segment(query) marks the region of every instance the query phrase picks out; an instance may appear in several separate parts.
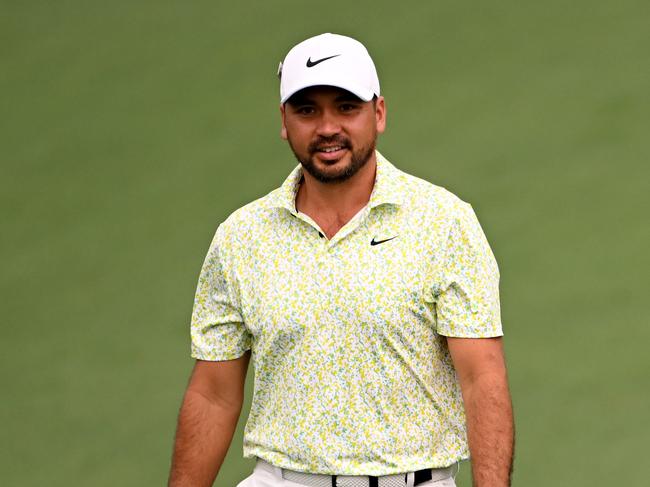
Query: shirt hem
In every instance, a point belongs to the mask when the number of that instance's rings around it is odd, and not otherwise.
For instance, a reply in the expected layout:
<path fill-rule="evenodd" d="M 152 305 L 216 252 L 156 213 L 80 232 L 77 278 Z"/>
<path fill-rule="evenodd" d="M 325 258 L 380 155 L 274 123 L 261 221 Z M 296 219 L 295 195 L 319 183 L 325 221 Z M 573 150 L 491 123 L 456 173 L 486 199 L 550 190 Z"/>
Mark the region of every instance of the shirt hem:
<path fill-rule="evenodd" d="M 442 460 L 438 462 L 425 461 L 410 463 L 408 467 L 395 467 L 382 470 L 375 468 L 367 470 L 362 467 L 357 470 L 340 471 L 328 470 L 315 468 L 311 469 L 304 468 L 300 468 L 290 462 L 284 462 L 274 457 L 266 455 L 262 452 L 245 452 L 243 458 L 260 458 L 277 467 L 289 470 L 308 473 L 312 474 L 348 476 L 379 476 L 392 475 L 428 469 L 441 469 L 451 467 L 458 463 L 469 459 L 469 455 L 460 455 L 456 460 Z"/>
<path fill-rule="evenodd" d="M 246 349 L 239 352 L 235 352 L 218 355 L 216 354 L 204 354 L 196 352 L 193 352 L 189 355 L 194 359 L 206 361 L 223 361 L 232 360 L 240 358 L 250 349 Z"/>

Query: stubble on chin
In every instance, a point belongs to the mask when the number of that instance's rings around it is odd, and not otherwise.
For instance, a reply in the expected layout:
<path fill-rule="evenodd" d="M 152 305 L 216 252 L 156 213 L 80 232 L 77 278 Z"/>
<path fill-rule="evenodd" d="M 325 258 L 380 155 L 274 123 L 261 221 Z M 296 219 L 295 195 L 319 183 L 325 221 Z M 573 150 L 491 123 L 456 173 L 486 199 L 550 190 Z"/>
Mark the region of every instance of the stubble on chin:
<path fill-rule="evenodd" d="M 298 162 L 302 165 L 303 169 L 318 181 L 322 183 L 331 184 L 339 183 L 348 180 L 358 172 L 370 159 L 375 150 L 376 144 L 376 139 L 371 144 L 356 151 L 351 149 L 352 157 L 350 161 L 345 167 L 335 170 L 321 170 L 317 165 L 315 161 L 315 154 L 311 153 L 306 157 L 302 157 L 296 151 L 290 142 L 289 143 L 291 149 Z"/>

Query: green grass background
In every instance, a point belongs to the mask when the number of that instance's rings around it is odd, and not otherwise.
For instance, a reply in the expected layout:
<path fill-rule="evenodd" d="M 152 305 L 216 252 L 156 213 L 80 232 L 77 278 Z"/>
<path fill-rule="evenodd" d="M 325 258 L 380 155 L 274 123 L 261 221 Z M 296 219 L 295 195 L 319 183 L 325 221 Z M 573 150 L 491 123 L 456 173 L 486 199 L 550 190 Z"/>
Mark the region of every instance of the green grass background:
<path fill-rule="evenodd" d="M 164 485 L 167 476 L 177 412 L 190 370 L 188 325 L 198 272 L 215 228 L 232 210 L 278 186 L 295 163 L 279 134 L 277 64 L 291 45 L 326 30 L 355 36 L 367 44 L 377 63 L 388 108 L 388 127 L 379 149 L 399 167 L 447 188 L 473 204 L 500 264 L 503 322 L 517 425 L 517 449 L 514 486 L 645 485 L 648 476 L 646 454 L 650 433 L 648 281 L 650 144 L 650 5 L 646 0 L 504 1 L 332 2 L 29 1 L 0 0 L 0 192 L 1 420 L 0 468 L 3 486 L 109 486 Z M 247 400 L 233 445 L 215 485 L 230 487 L 249 474 L 253 463 L 242 460 L 241 437 L 251 397 L 250 370 Z M 469 464 L 462 465 L 458 486 L 469 486 Z"/>

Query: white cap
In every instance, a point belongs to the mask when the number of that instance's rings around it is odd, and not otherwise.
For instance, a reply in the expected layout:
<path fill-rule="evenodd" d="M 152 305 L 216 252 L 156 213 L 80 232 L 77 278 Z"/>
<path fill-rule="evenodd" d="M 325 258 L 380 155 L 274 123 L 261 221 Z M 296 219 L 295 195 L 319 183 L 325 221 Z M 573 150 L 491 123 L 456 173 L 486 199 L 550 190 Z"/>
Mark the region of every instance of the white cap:
<path fill-rule="evenodd" d="M 298 44 L 291 49 L 279 67 L 281 103 L 285 103 L 293 94 L 302 89 L 313 86 L 322 85 L 338 87 L 348 91 L 365 101 L 370 101 L 374 95 L 380 96 L 380 86 L 375 66 L 366 48 L 359 42 L 349 37 L 330 33 L 326 33 L 308 39 Z"/>

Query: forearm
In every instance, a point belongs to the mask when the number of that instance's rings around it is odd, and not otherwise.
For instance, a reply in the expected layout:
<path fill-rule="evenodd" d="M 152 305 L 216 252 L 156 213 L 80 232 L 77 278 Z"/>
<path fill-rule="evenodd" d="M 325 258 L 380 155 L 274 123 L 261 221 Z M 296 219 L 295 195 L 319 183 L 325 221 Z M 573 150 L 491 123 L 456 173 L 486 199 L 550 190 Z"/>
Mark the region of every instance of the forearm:
<path fill-rule="evenodd" d="M 241 402 L 228 404 L 211 401 L 202 394 L 188 389 L 185 395 L 179 416 L 169 481 L 169 487 L 196 487 L 211 486 L 219 471 L 230 445 L 238 420 L 241 410 Z"/>
<path fill-rule="evenodd" d="M 473 482 L 474 487 L 506 487 L 510 485 L 514 447 L 514 427 L 512 407 L 505 371 L 501 373 L 487 373 L 479 376 L 464 388 L 463 393 L 467 420 L 468 438 L 471 458 Z"/>

